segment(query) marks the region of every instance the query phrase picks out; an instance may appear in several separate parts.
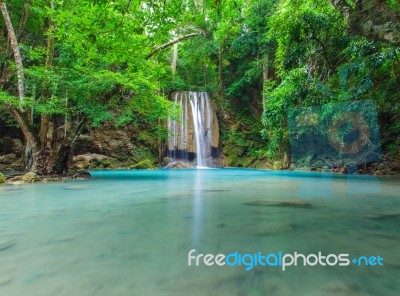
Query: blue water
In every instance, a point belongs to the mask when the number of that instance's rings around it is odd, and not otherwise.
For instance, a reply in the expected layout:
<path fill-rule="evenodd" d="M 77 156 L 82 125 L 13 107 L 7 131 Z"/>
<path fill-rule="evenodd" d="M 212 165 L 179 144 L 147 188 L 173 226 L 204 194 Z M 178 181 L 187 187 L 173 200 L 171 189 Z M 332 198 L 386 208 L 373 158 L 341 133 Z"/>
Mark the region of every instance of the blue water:
<path fill-rule="evenodd" d="M 281 172 L 241 169 L 212 169 L 206 170 L 94 171 L 92 180 L 24 185 L 0 185 L 0 295 L 14 296 L 93 295 L 175 295 L 254 295 L 399 295 L 400 287 L 400 179 L 395 177 L 347 176 L 318 173 Z M 322 252 L 326 254 L 349 253 L 351 258 L 361 256 L 380 256 L 384 258 L 384 266 L 357 266 L 352 263 L 346 267 L 292 266 L 283 271 L 280 267 L 256 266 L 248 272 L 244 266 L 188 266 L 188 252 L 195 248 L 197 253 L 226 254 L 237 252 L 246 253 L 301 252 L 307 254 Z M 258 206 L 245 204 L 260 201 L 292 201 L 308 203 L 311 207 L 277 206 Z"/>

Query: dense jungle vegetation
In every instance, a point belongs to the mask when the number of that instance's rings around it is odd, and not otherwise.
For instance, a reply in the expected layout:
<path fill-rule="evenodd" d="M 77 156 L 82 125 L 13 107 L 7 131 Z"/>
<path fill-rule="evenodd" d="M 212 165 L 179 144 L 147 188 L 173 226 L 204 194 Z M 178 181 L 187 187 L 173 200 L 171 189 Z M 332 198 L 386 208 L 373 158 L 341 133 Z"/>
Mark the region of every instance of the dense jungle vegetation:
<path fill-rule="evenodd" d="M 200 90 L 209 91 L 217 105 L 221 128 L 222 148 L 231 166 L 256 166 L 266 159 L 280 160 L 287 166 L 290 159 L 287 113 L 290 108 L 312 106 L 330 103 L 369 99 L 375 100 L 379 119 L 381 143 L 385 154 L 394 159 L 399 158 L 400 134 L 400 4 L 395 0 L 312 0 L 158 0 L 150 1 L 128 0 L 16 0 L 10 1 L 0 0 L 0 119 L 3 125 L 18 127 L 24 137 L 26 167 L 44 174 L 65 172 L 77 137 L 84 128 L 96 128 L 107 122 L 112 122 L 117 126 L 132 125 L 158 139 L 165 139 L 167 133 L 164 123 L 173 104 L 168 100 L 168 93 L 177 90 Z"/>

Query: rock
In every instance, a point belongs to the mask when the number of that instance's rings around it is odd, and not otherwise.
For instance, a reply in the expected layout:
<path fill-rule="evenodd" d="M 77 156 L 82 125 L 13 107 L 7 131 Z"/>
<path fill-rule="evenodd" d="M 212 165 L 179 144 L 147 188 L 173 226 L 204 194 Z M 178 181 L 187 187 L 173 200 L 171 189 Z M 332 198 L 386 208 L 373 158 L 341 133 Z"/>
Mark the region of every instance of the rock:
<path fill-rule="evenodd" d="M 347 174 L 347 167 L 345 166 L 338 166 L 333 168 L 333 172 L 343 174 Z"/>
<path fill-rule="evenodd" d="M 13 153 L 9 153 L 11 154 L 5 154 L 7 155 L 0 156 L 0 163 L 9 164 L 11 164 L 17 161 L 18 159 L 17 155 Z"/>
<path fill-rule="evenodd" d="M 396 212 L 398 213 L 390 213 L 372 214 L 364 215 L 363 218 L 372 219 L 380 219 L 378 220 L 387 219 L 400 218 L 400 212 Z"/>
<path fill-rule="evenodd" d="M 190 164 L 181 162 L 173 162 L 169 164 L 165 167 L 168 169 L 184 169 L 193 168 Z"/>
<path fill-rule="evenodd" d="M 357 287 L 346 283 L 340 282 L 332 282 L 322 288 L 323 292 L 318 295 L 327 295 L 344 296 L 348 296 L 353 295 L 351 296 L 362 295 L 357 293 L 358 288 Z"/>
<path fill-rule="evenodd" d="M 3 155 L 14 154 L 18 156 L 19 157 L 22 155 L 24 146 L 21 140 L 16 138 L 4 137 L 5 138 L 0 138 L 0 154 Z"/>
<path fill-rule="evenodd" d="M 172 159 L 169 157 L 164 157 L 162 162 L 162 166 L 164 167 L 169 165 L 168 164 L 172 162 Z"/>
<path fill-rule="evenodd" d="M 144 159 L 146 160 L 143 160 L 136 164 L 132 166 L 131 165 L 131 169 L 154 169 L 155 167 L 152 161 L 148 159 Z"/>
<path fill-rule="evenodd" d="M 4 175 L 1 173 L 0 174 L 0 184 L 1 184 L 5 183 L 5 179 L 6 180 Z"/>
<path fill-rule="evenodd" d="M 227 167 L 228 165 L 228 160 L 226 156 L 222 153 L 219 153 L 221 154 L 217 157 L 215 159 L 214 157 L 212 161 L 215 167 Z"/>
<path fill-rule="evenodd" d="M 273 165 L 273 169 L 276 170 L 281 170 L 283 167 L 283 162 L 281 161 L 275 161 Z"/>
<path fill-rule="evenodd" d="M 29 172 L 25 174 L 26 175 L 21 176 L 20 181 L 24 182 L 25 183 L 33 183 L 40 180 L 39 176 L 35 173 L 33 172 Z"/>
<path fill-rule="evenodd" d="M 91 177 L 91 174 L 87 171 L 82 170 L 82 171 L 75 172 L 71 172 L 70 175 L 71 178 L 74 179 L 87 179 Z"/>
<path fill-rule="evenodd" d="M 263 200 L 255 200 L 257 201 L 252 201 L 244 203 L 244 205 L 261 206 L 271 206 L 290 207 L 296 207 L 309 208 L 313 206 L 308 202 L 301 201 L 297 200 L 289 201 L 283 201 Z"/>
<path fill-rule="evenodd" d="M 265 236 L 279 234 L 291 232 L 296 230 L 296 226 L 293 224 L 289 223 L 285 223 L 285 224 L 274 225 L 266 227 L 261 227 L 250 231 L 250 233 L 256 236 Z"/>
<path fill-rule="evenodd" d="M 77 169 L 84 169 L 92 167 L 96 167 L 105 168 L 110 166 L 113 160 L 114 159 L 105 155 L 94 153 L 87 153 L 89 154 L 85 154 L 74 156 L 73 159 L 73 167 Z"/>
<path fill-rule="evenodd" d="M 15 245 L 15 242 L 14 241 L 6 240 L 0 240 L 0 251 L 4 251 L 10 248 Z"/>
<path fill-rule="evenodd" d="M 10 284 L 12 282 L 12 278 L 6 276 L 4 277 L 0 277 L 0 286 L 4 286 Z"/>
<path fill-rule="evenodd" d="M 394 162 L 389 165 L 389 166 L 391 170 L 396 172 L 400 172 L 400 161 L 396 161 L 398 162 Z"/>

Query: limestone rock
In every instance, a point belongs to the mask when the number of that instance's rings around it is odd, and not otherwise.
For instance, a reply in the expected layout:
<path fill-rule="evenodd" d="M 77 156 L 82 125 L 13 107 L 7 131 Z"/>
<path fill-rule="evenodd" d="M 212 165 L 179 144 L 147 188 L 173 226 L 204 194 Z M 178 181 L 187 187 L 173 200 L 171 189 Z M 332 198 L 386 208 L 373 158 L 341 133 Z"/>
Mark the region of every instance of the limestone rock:
<path fill-rule="evenodd" d="M 18 157 L 22 156 L 23 150 L 23 144 L 21 140 L 16 138 L 4 137 L 5 138 L 0 138 L 0 155 L 3 155 L 14 154 Z"/>
<path fill-rule="evenodd" d="M 94 153 L 88 153 L 86 154 L 78 155 L 73 157 L 73 168 L 80 169 L 84 169 L 92 167 L 106 167 L 110 166 L 113 160 L 114 159 L 105 155 Z"/>
<path fill-rule="evenodd" d="M 11 164 L 18 160 L 18 158 L 16 154 L 15 153 L 12 153 L 8 154 L 0 156 L 0 163 L 9 164 Z"/>
<path fill-rule="evenodd" d="M 281 161 L 275 161 L 273 165 L 273 168 L 276 170 L 281 170 L 283 167 L 283 162 Z"/>
<path fill-rule="evenodd" d="M 35 173 L 33 172 L 29 172 L 27 173 L 20 178 L 21 181 L 25 183 L 33 183 L 40 180 L 39 176 Z"/>
<path fill-rule="evenodd" d="M 173 162 L 169 164 L 165 167 L 168 169 L 185 169 L 192 168 L 192 166 L 190 164 L 181 162 Z"/>

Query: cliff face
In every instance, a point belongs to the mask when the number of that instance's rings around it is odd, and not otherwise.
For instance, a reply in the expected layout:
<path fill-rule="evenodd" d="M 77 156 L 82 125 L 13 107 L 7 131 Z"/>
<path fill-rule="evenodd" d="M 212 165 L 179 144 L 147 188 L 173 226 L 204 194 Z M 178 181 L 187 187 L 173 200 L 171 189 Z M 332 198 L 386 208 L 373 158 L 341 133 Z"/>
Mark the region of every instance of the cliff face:
<path fill-rule="evenodd" d="M 105 125 L 104 127 L 91 129 L 79 136 L 77 140 L 73 159 L 72 168 L 110 168 L 129 167 L 134 164 L 146 159 L 157 162 L 157 140 L 154 135 L 148 135 L 143 131 L 139 131 L 133 126 L 129 126 L 116 127 L 113 125 Z"/>
<path fill-rule="evenodd" d="M 143 131 L 139 131 L 132 126 L 116 127 L 113 125 L 104 125 L 104 127 L 89 129 L 85 132 L 77 139 L 70 165 L 70 169 L 105 168 L 110 168 L 129 167 L 134 164 L 146 159 L 156 163 L 157 159 L 157 140 L 154 136 Z M 0 130 L 0 171 L 14 171 L 23 170 L 23 163 L 24 145 L 22 139 L 22 135 L 11 127 L 6 127 L 2 124 Z"/>
<path fill-rule="evenodd" d="M 330 2 L 334 5 L 347 20 L 349 27 L 349 33 L 366 37 L 367 39 L 384 41 L 396 45 L 400 45 L 400 9 L 390 6 L 387 0 L 374 0 L 356 1 L 354 7 L 350 6 L 346 0 L 331 0 Z"/>

